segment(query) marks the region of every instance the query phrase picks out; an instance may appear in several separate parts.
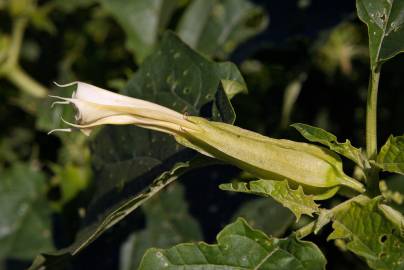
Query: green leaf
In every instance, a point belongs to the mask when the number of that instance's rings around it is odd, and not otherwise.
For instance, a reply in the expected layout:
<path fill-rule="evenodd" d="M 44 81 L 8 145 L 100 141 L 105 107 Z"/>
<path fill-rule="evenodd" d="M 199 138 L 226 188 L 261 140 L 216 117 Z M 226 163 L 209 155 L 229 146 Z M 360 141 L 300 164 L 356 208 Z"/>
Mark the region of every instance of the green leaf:
<path fill-rule="evenodd" d="M 384 171 L 393 172 L 401 174 L 404 174 L 404 135 L 395 137 L 394 136 L 390 136 L 384 146 L 383 145 L 377 158 L 377 165 Z"/>
<path fill-rule="evenodd" d="M 266 234 L 277 237 L 284 235 L 289 226 L 293 224 L 295 219 L 293 213 L 287 208 L 283 206 L 272 198 L 259 198 L 242 204 L 241 208 L 232 216 L 236 217 L 242 217 L 250 224 L 256 228 L 261 230 L 265 232 Z"/>
<path fill-rule="evenodd" d="M 138 269 L 139 264 L 142 257 L 148 248 L 155 247 L 162 248 L 166 248 L 179 243 L 187 241 L 195 241 L 202 238 L 201 230 L 195 219 L 188 214 L 187 204 L 184 197 L 184 190 L 182 186 L 178 184 L 173 184 L 143 205 L 143 209 L 146 216 L 146 228 L 142 231 L 133 233 L 123 245 L 121 251 L 121 270 L 133 270 Z"/>
<path fill-rule="evenodd" d="M 217 244 L 210 245 L 202 242 L 181 244 L 165 250 L 159 249 L 149 249 L 142 260 L 139 270 L 178 269 L 186 270 L 189 269 L 223 270 L 238 269 L 262 269 L 275 270 L 308 269 L 312 270 L 325 269 L 326 260 L 320 250 L 315 244 L 298 240 L 293 236 L 284 239 L 270 238 L 262 232 L 251 228 L 241 217 L 237 221 L 225 227 L 217 236 Z"/>
<path fill-rule="evenodd" d="M 246 0 L 194 0 L 184 11 L 177 26 L 177 31 L 181 37 L 188 45 L 206 55 L 217 57 L 224 59 L 241 43 L 264 29 L 268 23 L 268 19 L 263 9 L 253 4 Z M 172 15 L 179 7 L 183 5 L 183 1 L 179 0 L 135 0 L 131 1 L 119 0 L 98 0 L 102 5 L 117 21 L 125 31 L 127 36 L 127 48 L 134 52 L 139 63 L 142 63 L 146 57 L 152 53 L 159 41 L 160 33 L 165 30 L 172 21 Z"/>
<path fill-rule="evenodd" d="M 68 13 L 75 11 L 77 9 L 81 8 L 85 8 L 94 4 L 95 2 L 95 0 L 71 0 L 67 2 L 62 0 L 56 0 L 51 3 L 54 5 L 59 9 L 60 9 L 65 12 Z"/>
<path fill-rule="evenodd" d="M 222 89 L 226 93 L 232 93 L 231 87 L 236 84 L 241 91 L 247 91 L 247 86 L 236 65 L 229 62 L 216 63 L 208 60 L 191 49 L 174 34 L 169 31 L 164 35 L 160 46 L 153 55 L 151 55 L 130 81 L 123 94 L 149 100 L 173 109 L 180 112 L 187 113 L 191 115 L 202 115 L 212 118 L 217 121 L 222 121 L 230 123 L 234 122 L 234 115 L 230 115 L 227 119 L 222 118 L 221 113 L 232 109 L 227 97 L 222 95 L 218 88 Z"/>
<path fill-rule="evenodd" d="M 190 168 L 200 161 L 201 160 L 192 160 L 194 161 L 183 163 L 177 163 L 175 167 L 170 171 L 165 172 L 157 178 L 154 181 L 146 190 L 139 192 L 130 198 L 123 201 L 118 205 L 106 211 L 109 211 L 100 219 L 82 229 L 77 236 L 75 242 L 71 245 L 65 248 L 55 252 L 38 255 L 29 269 L 47 270 L 54 269 L 60 269 L 60 265 L 66 263 L 67 260 L 71 259 L 71 256 L 75 255 L 101 235 L 101 234 L 121 220 L 155 195 L 164 188 L 177 179 Z"/>
<path fill-rule="evenodd" d="M 193 48 L 207 55 L 215 56 L 224 59 L 237 47 L 237 45 L 260 32 L 267 26 L 268 18 L 263 9 L 253 4 L 246 0 L 194 0 L 188 7 L 184 13 L 177 27 L 177 32 L 182 39 Z"/>
<path fill-rule="evenodd" d="M 363 168 L 363 161 L 361 149 L 356 147 L 352 146 L 350 141 L 348 139 L 343 143 L 338 142 L 336 136 L 320 128 L 300 123 L 297 123 L 290 125 L 299 131 L 303 137 L 312 142 L 317 142 L 322 144 L 328 147 L 332 150 L 342 155 L 356 163 L 359 166 Z"/>
<path fill-rule="evenodd" d="M 375 69 L 378 64 L 393 57 L 404 50 L 404 2 L 401 0 L 356 0 L 356 6 L 359 18 L 368 26 L 370 56 L 372 69 Z"/>
<path fill-rule="evenodd" d="M 82 191 L 87 187 L 91 178 L 91 170 L 87 167 L 83 167 L 71 164 L 66 164 L 63 166 L 56 164 L 52 164 L 51 168 L 55 174 L 52 180 L 53 183 L 58 183 L 60 188 L 60 194 L 61 192 L 60 200 L 53 205 L 60 207 L 73 199 Z"/>
<path fill-rule="evenodd" d="M 254 194 L 267 197 L 271 197 L 280 203 L 284 206 L 290 209 L 295 215 L 297 220 L 299 220 L 301 215 L 304 214 L 311 216 L 315 213 L 319 212 L 318 205 L 314 201 L 314 196 L 310 195 L 305 195 L 301 186 L 294 190 L 289 187 L 287 179 L 283 181 L 263 180 L 256 180 L 258 181 L 242 182 L 238 182 L 225 184 L 221 184 L 219 187 L 220 189 L 230 191 L 247 193 Z"/>
<path fill-rule="evenodd" d="M 103 7 L 114 17 L 124 30 L 127 36 L 127 45 L 128 49 L 134 52 L 137 60 L 140 64 L 149 55 L 153 52 L 158 41 L 160 31 L 164 29 L 170 19 L 172 14 L 179 5 L 179 1 L 175 0 L 133 0 L 129 1 L 123 0 L 99 0 Z"/>
<path fill-rule="evenodd" d="M 394 174 L 384 180 L 381 180 L 379 183 L 380 191 L 383 196 L 389 203 L 392 206 L 399 211 L 404 214 L 404 175 Z"/>
<path fill-rule="evenodd" d="M 240 93 L 247 93 L 248 91 L 245 83 L 243 79 L 240 75 L 238 69 L 234 68 L 234 64 L 230 62 L 223 62 L 219 64 L 216 70 L 216 71 L 219 76 L 223 78 L 230 78 L 228 79 L 222 79 L 221 82 L 224 91 L 229 99 L 231 99 L 236 95 Z"/>
<path fill-rule="evenodd" d="M 399 228 L 393 224 L 377 209 L 380 201 L 380 197 L 370 199 L 362 195 L 360 200 L 352 201 L 347 207 L 342 208 L 337 211 L 334 211 L 333 232 L 329 235 L 328 240 L 341 239 L 346 242 L 346 247 L 351 251 L 365 259 L 371 268 L 376 269 L 390 269 L 392 270 L 404 268 L 404 241 L 400 236 Z"/>
<path fill-rule="evenodd" d="M 399 230 L 401 238 L 404 238 L 404 216 L 397 210 L 392 207 L 385 204 L 379 204 L 378 206 L 380 211 L 382 212 L 385 217 L 386 218 L 398 228 L 399 228 Z"/>
<path fill-rule="evenodd" d="M 38 252 L 53 249 L 50 214 L 52 214 L 46 200 L 46 193 L 45 176 L 28 165 L 20 163 L 16 163 L 11 167 L 0 172 L 0 215 L 2 218 L 0 220 L 0 261 L 6 258 L 26 260 L 31 260 Z"/>
<path fill-rule="evenodd" d="M 178 145 L 172 137 L 161 133 L 130 126 L 110 126 L 102 129 L 92 143 L 93 159 L 97 184 L 92 200 L 88 208 L 83 227 L 73 244 L 55 254 L 61 256 L 68 254 L 74 255 L 83 249 L 107 230 L 125 217 L 181 175 L 194 167 L 203 165 L 213 160 L 202 159 L 194 159 L 195 153 Z M 235 117 L 234 112 L 221 84 L 221 79 L 234 80 L 242 84 L 243 80 L 235 65 L 229 64 L 225 65 L 209 61 L 193 51 L 173 34 L 168 31 L 164 36 L 159 48 L 143 64 L 122 92 L 127 95 L 157 103 L 181 112 L 210 117 L 219 121 L 233 122 Z M 39 269 L 43 264 L 48 265 L 52 270 L 52 262 L 60 257 L 47 257 L 53 260 L 43 262 L 43 257 L 38 259 L 34 269 Z"/>

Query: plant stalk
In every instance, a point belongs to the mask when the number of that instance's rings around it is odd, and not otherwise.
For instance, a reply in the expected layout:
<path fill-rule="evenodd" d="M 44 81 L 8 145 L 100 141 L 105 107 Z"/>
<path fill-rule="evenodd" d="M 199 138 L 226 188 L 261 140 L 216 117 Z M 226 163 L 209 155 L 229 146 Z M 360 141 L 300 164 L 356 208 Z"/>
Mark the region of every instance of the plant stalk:
<path fill-rule="evenodd" d="M 15 85 L 23 91 L 33 96 L 38 98 L 42 98 L 46 96 L 48 92 L 46 88 L 36 81 L 31 77 L 20 67 L 18 63 L 25 30 L 28 22 L 27 18 L 23 17 L 17 17 L 13 25 L 11 43 L 8 53 L 7 58 L 3 65 L 0 66 L 0 77 L 4 77 L 11 81 Z"/>
<path fill-rule="evenodd" d="M 367 100 L 366 123 L 366 149 L 368 158 L 375 161 L 377 154 L 377 101 L 378 89 L 380 74 L 380 70 L 372 70 L 369 84 Z"/>
<path fill-rule="evenodd" d="M 369 160 L 376 160 L 377 156 L 377 106 L 378 90 L 380 75 L 380 66 L 371 69 L 371 76 L 369 82 L 368 93 L 367 97 L 366 118 L 366 150 L 367 156 Z M 379 182 L 379 170 L 375 166 L 371 166 L 371 168 L 368 168 L 367 177 L 367 186 L 368 192 L 371 196 L 375 196 L 381 193 L 378 186 Z"/>
<path fill-rule="evenodd" d="M 24 34 L 27 24 L 27 18 L 23 17 L 17 17 L 13 25 L 12 34 L 11 45 L 8 54 L 7 65 L 13 66 L 16 65 L 19 59 L 20 52 L 22 44 Z"/>
<path fill-rule="evenodd" d="M 38 98 L 42 98 L 46 96 L 48 94 L 48 90 L 32 78 L 23 70 L 18 66 L 14 66 L 14 67 L 9 70 L 8 69 L 7 75 L 6 73 L 8 79 L 19 88 L 25 92 L 33 96 Z"/>

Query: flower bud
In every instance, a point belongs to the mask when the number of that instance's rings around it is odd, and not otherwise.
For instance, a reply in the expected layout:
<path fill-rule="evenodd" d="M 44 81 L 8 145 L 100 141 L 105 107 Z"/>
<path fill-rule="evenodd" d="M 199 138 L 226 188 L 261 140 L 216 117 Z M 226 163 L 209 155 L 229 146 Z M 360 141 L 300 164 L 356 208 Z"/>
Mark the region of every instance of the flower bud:
<path fill-rule="evenodd" d="M 61 86 L 77 85 L 77 89 L 71 98 L 55 97 L 63 100 L 61 104 L 72 103 L 77 110 L 76 124 L 65 122 L 69 125 L 80 129 L 88 135 L 93 128 L 100 125 L 109 124 L 119 125 L 130 124 L 167 133 L 174 136 L 178 143 L 195 150 L 203 154 L 226 162 L 236 166 L 248 172 L 258 178 L 272 180 L 287 180 L 293 184 L 302 185 L 306 191 L 313 192 L 326 193 L 328 197 L 333 195 L 342 184 L 360 192 L 365 191 L 362 184 L 344 174 L 339 156 L 325 148 L 310 144 L 281 139 L 274 139 L 231 125 L 219 122 L 213 122 L 199 117 L 185 116 L 168 108 L 146 101 L 121 95 L 81 82 L 76 82 Z"/>
<path fill-rule="evenodd" d="M 187 120 L 196 125 L 199 130 L 190 130 L 184 128 L 186 135 L 176 136 L 177 141 L 182 144 L 210 156 L 224 161 L 234 165 L 248 172 L 261 179 L 276 180 L 282 180 L 286 179 L 296 184 L 302 185 L 306 190 L 315 190 L 319 188 L 330 188 L 342 185 L 347 186 L 360 192 L 364 191 L 363 185 L 355 180 L 344 174 L 342 167 L 342 163 L 338 155 L 326 148 L 310 144 L 281 139 L 274 139 L 228 124 L 217 122 L 212 122 L 199 117 L 187 117 Z"/>

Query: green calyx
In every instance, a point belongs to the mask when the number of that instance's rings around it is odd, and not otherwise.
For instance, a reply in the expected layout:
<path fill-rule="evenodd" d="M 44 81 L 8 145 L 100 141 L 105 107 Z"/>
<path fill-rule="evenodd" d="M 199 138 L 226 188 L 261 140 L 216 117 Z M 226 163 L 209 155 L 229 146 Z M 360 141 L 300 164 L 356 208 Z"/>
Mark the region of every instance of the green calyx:
<path fill-rule="evenodd" d="M 310 144 L 281 139 L 274 139 L 231 125 L 219 122 L 214 122 L 198 117 L 186 117 L 187 120 L 199 127 L 199 131 L 185 129 L 184 135 L 177 135 L 176 139 L 180 144 L 193 149 L 201 153 L 218 159 L 238 167 L 261 179 L 276 180 L 282 180 L 286 179 L 293 185 L 302 185 L 306 191 L 317 193 L 327 193 L 327 197 L 333 196 L 337 191 L 339 186 L 347 186 L 359 192 L 364 192 L 363 185 L 354 179 L 349 177 L 343 172 L 342 163 L 338 155 L 328 149 L 318 146 Z"/>

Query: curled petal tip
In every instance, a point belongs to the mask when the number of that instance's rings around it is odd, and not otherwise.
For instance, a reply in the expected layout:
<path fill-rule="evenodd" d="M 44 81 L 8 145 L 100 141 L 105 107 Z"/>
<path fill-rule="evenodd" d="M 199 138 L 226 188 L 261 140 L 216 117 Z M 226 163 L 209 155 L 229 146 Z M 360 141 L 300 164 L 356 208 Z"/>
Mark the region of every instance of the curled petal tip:
<path fill-rule="evenodd" d="M 52 108 L 57 104 L 70 104 L 70 102 L 68 101 L 56 101 L 51 104 L 51 108 Z"/>
<path fill-rule="evenodd" d="M 75 127 L 80 125 L 77 125 L 68 121 L 67 121 L 62 117 L 61 116 L 61 119 L 65 124 Z"/>
<path fill-rule="evenodd" d="M 65 129 L 54 129 L 48 132 L 47 135 L 49 135 L 55 132 L 71 132 L 72 130 L 71 128 L 67 128 Z"/>
<path fill-rule="evenodd" d="M 72 82 L 70 83 L 64 84 L 60 84 L 54 81 L 53 83 L 57 86 L 60 87 L 66 87 L 74 85 L 78 83 L 77 81 Z"/>
<path fill-rule="evenodd" d="M 64 120 L 62 116 L 61 119 L 65 124 L 66 124 L 70 126 L 81 130 L 87 128 L 89 128 L 93 125 L 89 124 L 85 125 L 75 124 L 65 120 L 65 118 Z"/>

